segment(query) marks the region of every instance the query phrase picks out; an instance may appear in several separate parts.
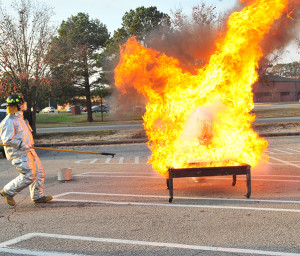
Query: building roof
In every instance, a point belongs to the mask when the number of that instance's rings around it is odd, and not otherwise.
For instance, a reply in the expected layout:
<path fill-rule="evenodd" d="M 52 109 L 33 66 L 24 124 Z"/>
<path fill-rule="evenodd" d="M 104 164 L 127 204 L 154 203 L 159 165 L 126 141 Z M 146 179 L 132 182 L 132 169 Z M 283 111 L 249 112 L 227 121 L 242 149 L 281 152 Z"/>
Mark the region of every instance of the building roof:
<path fill-rule="evenodd" d="M 300 79 L 292 78 L 283 77 L 279 76 L 266 75 L 263 79 L 265 79 L 265 77 L 268 81 L 273 82 L 300 82 Z"/>

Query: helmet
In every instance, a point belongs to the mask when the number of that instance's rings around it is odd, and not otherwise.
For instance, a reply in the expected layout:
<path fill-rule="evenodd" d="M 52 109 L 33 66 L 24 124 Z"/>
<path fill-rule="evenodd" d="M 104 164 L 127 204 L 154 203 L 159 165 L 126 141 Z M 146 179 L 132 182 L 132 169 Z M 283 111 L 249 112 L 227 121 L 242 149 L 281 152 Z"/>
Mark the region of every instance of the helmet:
<path fill-rule="evenodd" d="M 17 94 L 13 94 L 9 96 L 6 101 L 8 106 L 17 106 L 18 108 L 19 109 L 22 103 L 23 104 L 25 102 L 24 98 L 21 96 Z"/>

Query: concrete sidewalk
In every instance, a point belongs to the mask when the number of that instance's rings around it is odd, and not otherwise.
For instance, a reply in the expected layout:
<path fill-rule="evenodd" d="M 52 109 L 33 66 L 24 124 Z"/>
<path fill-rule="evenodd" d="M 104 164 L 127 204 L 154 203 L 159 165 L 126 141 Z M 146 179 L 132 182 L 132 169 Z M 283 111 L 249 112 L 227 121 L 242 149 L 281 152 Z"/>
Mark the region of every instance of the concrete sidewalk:
<path fill-rule="evenodd" d="M 44 143 L 40 142 L 35 144 L 35 146 L 40 147 L 55 147 L 62 146 L 60 147 L 77 146 L 100 145 L 105 145 L 124 144 L 145 143 L 149 140 L 145 137 L 141 138 L 137 138 L 137 139 L 130 138 L 124 139 L 126 138 L 117 138 L 114 140 L 103 140 L 99 141 L 93 140 L 77 142 L 71 140 L 67 142 L 62 141 L 58 141 L 51 143 Z M 283 132 L 263 133 L 259 133 L 260 136 L 265 138 L 270 137 L 291 136 L 300 136 L 300 132 L 296 131 L 292 132 Z"/>

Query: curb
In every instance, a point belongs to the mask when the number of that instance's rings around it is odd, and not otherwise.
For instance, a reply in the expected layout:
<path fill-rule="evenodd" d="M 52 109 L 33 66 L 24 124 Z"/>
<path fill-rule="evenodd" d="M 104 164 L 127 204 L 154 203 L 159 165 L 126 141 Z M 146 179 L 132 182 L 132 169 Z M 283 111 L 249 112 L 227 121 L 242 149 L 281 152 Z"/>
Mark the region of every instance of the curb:
<path fill-rule="evenodd" d="M 146 137 L 141 139 L 134 139 L 118 141 L 106 141 L 86 142 L 79 142 L 61 143 L 57 143 L 39 144 L 35 144 L 36 147 L 58 147 L 58 146 L 62 147 L 75 146 L 84 146 L 103 145 L 109 145 L 126 144 L 145 143 L 148 141 Z M 286 132 L 282 133 L 266 133 L 258 134 L 262 137 L 276 137 L 295 136 L 300 136 L 300 132 Z"/>
<path fill-rule="evenodd" d="M 266 133 L 258 134 L 262 137 L 279 137 L 284 136 L 282 137 L 287 136 L 299 136 L 300 134 L 300 132 L 284 132 L 282 133 Z"/>
<path fill-rule="evenodd" d="M 67 147 L 68 146 L 89 146 L 96 145 L 108 145 L 125 144 L 129 144 L 142 143 L 146 143 L 148 139 L 144 138 L 142 139 L 136 139 L 117 141 L 105 141 L 87 142 L 79 142 L 61 143 L 57 143 L 39 144 L 35 144 L 36 147 L 46 147 L 63 146 Z"/>

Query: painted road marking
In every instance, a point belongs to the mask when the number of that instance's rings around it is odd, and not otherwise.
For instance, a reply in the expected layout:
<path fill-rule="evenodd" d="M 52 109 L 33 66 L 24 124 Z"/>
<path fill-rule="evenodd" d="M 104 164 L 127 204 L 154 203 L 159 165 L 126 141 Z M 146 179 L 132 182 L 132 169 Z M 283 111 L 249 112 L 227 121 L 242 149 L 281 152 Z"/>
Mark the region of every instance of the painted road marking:
<path fill-rule="evenodd" d="M 80 174 L 76 174 L 72 176 L 83 177 L 99 177 L 104 178 L 102 177 L 113 178 L 132 178 L 161 179 L 165 179 L 165 178 L 155 173 L 130 172 L 110 172 L 101 171 L 97 172 L 85 172 Z M 294 175 L 252 175 L 251 181 L 256 181 L 277 182 L 285 182 L 300 183 L 300 176 Z M 217 176 L 213 176 L 208 178 L 210 179 L 227 180 L 232 180 L 232 177 Z M 260 177 L 269 177 L 276 178 L 274 179 L 258 178 Z M 246 179 L 243 175 L 239 180 L 245 181 Z M 279 178 L 293 178 L 291 179 L 277 179 Z M 124 175 L 119 175 L 122 174 Z"/>
<path fill-rule="evenodd" d="M 117 205 L 134 206 L 148 206 L 169 207 L 173 207 L 194 208 L 203 208 L 222 209 L 237 210 L 258 211 L 266 211 L 279 212 L 300 213 L 300 210 L 295 209 L 277 208 L 265 208 L 249 207 L 231 206 L 227 206 L 205 205 L 197 205 L 177 204 L 173 204 L 167 203 L 169 204 L 153 203 L 144 203 L 125 201 L 120 202 L 118 201 L 93 200 L 83 200 L 63 199 L 54 199 L 55 201 L 78 203 L 82 203 L 103 204 Z"/>
<path fill-rule="evenodd" d="M 129 157 L 111 158 L 112 157 L 106 158 L 86 159 L 76 160 L 75 163 L 78 164 L 95 164 L 99 165 L 101 164 L 105 165 L 106 164 L 117 164 L 132 165 L 138 164 L 143 165 L 147 165 L 147 163 L 150 159 L 150 155 L 149 157 L 142 157 L 137 156 L 133 157 Z M 269 157 L 269 158 L 276 161 L 277 162 L 270 162 L 266 164 L 273 165 L 290 165 L 300 169 L 300 161 L 295 160 L 287 161 L 286 161 L 270 156 Z M 290 153 L 287 152 L 285 153 L 290 155 L 295 153 Z"/>
<path fill-rule="evenodd" d="M 0 253 L 6 253 L 10 255 L 14 254 L 21 255 L 39 256 L 85 256 L 87 255 L 80 254 L 68 253 L 58 252 L 40 251 L 36 251 L 23 249 L 19 249 L 3 248 L 0 247 Z"/>
<path fill-rule="evenodd" d="M 133 175 L 77 175 L 83 177 L 83 176 L 86 177 L 100 177 L 104 178 L 102 177 L 117 178 L 139 178 L 156 179 L 161 179 L 161 177 L 153 176 L 149 176 Z"/>
<path fill-rule="evenodd" d="M 285 154 L 295 154 L 293 152 L 289 152 L 284 150 L 276 149 L 271 149 Z"/>
<path fill-rule="evenodd" d="M 152 177 L 158 178 L 162 178 L 159 174 L 155 173 L 151 172 L 153 173 L 134 172 L 116 172 L 114 171 L 110 172 L 101 171 L 97 172 L 88 172 L 72 175 L 75 176 L 94 177 L 141 177 L 154 178 Z M 119 175 L 122 174 L 124 175 Z"/>
<path fill-rule="evenodd" d="M 80 174 L 72 175 L 75 176 L 79 176 L 91 174 L 140 174 L 149 175 L 153 175 L 156 173 L 150 173 L 134 172 L 121 172 L 123 171 L 118 172 L 114 171 L 110 172 L 102 171 L 98 171 L 100 172 L 85 172 Z"/>
<path fill-rule="evenodd" d="M 294 152 L 300 153 L 300 150 L 297 150 L 288 148 L 286 149 Z"/>
<path fill-rule="evenodd" d="M 132 172 L 131 172 L 84 172 L 86 173 L 76 174 L 72 176 L 85 177 L 101 177 L 120 178 L 134 178 L 161 179 L 162 177 L 157 174 L 153 173 Z M 119 175 L 122 174 L 124 175 Z"/>
<path fill-rule="evenodd" d="M 92 165 L 92 163 L 96 163 L 98 160 L 99 159 L 95 159 L 90 162 Z"/>
<path fill-rule="evenodd" d="M 94 163 L 100 164 L 147 164 L 147 163 L 150 159 L 150 155 L 149 157 L 145 157 L 135 156 L 133 157 L 116 157 L 112 159 L 111 157 L 105 158 L 88 159 L 84 159 L 76 160 L 75 163 L 78 164 L 96 164 Z M 126 158 L 128 160 L 130 160 L 130 162 L 128 163 L 125 162 Z"/>
<path fill-rule="evenodd" d="M 300 150 L 298 150 L 287 148 L 282 149 L 272 148 L 273 149 L 268 149 L 266 152 L 269 154 L 285 154 L 298 155 L 299 152 L 300 154 Z"/>
<path fill-rule="evenodd" d="M 269 158 L 282 163 L 286 165 L 288 165 L 298 168 L 300 168 L 300 166 L 292 163 L 292 162 L 285 161 L 280 159 L 269 156 Z"/>
<path fill-rule="evenodd" d="M 141 202 L 127 201 L 119 201 L 97 200 L 92 200 L 70 199 L 59 199 L 63 196 L 72 195 L 70 194 L 91 195 L 91 194 L 100 196 L 107 195 L 116 196 L 117 194 L 86 193 L 84 192 L 70 192 L 54 196 L 53 202 L 58 201 L 64 202 L 81 203 L 104 204 L 116 205 L 133 206 L 148 206 L 167 207 L 171 207 L 194 208 L 205 208 L 218 209 L 239 210 L 262 211 L 283 212 L 296 213 L 300 213 L 300 209 L 275 208 L 253 207 L 238 206 L 218 205 L 189 204 L 152 203 Z M 247 202 L 256 202 L 279 203 L 284 203 L 289 204 L 287 203 L 293 202 L 293 204 L 299 204 L 299 201 L 293 201 L 271 200 L 239 199 L 235 199 L 235 201 L 240 201 L 244 203 Z M 160 196 L 138 195 L 132 195 L 138 197 L 142 197 L 163 198 Z M 176 199 L 195 199 L 196 198 L 182 197 L 176 197 Z M 227 201 L 227 199 L 220 199 L 223 201 Z M 121 196 L 129 196 L 127 195 L 118 195 Z M 207 198 L 204 200 L 212 200 Z M 168 198 L 167 196 L 162 197 L 164 198 Z"/>
<path fill-rule="evenodd" d="M 275 251 L 268 251 L 252 249 L 235 248 L 225 247 L 221 247 L 207 246 L 184 244 L 176 243 L 154 242 L 145 241 L 137 240 L 117 239 L 111 238 L 107 238 L 87 237 L 83 236 L 63 235 L 59 234 L 39 233 L 30 233 L 23 236 L 18 237 L 18 241 L 23 241 L 28 240 L 34 238 L 50 238 L 59 239 L 76 240 L 93 242 L 106 243 L 120 244 L 144 246 L 158 247 L 178 249 L 185 249 L 201 251 L 223 252 L 245 254 L 267 255 L 284 256 L 299 256 L 300 254 L 296 253 L 292 253 Z M 16 243 L 13 238 L 12 240 L 11 240 L 6 243 L 12 245 Z"/>
<path fill-rule="evenodd" d="M 247 202 L 258 203 L 256 202 L 263 203 L 271 203 L 290 204 L 300 204 L 300 201 L 283 200 L 279 200 L 259 199 L 248 199 L 228 198 L 213 198 L 193 197 L 184 197 L 176 196 L 177 199 L 201 200 L 224 201 L 229 201 L 240 202 L 244 203 Z M 102 193 L 82 192 L 76 192 L 72 191 L 74 192 L 66 192 L 55 196 L 55 199 L 65 196 L 70 195 L 83 195 L 81 194 L 88 195 L 108 196 L 121 197 L 131 197 L 150 198 L 167 199 L 170 197 L 168 196 L 152 195 L 148 195 L 142 194 L 144 195 L 132 194 L 126 194 Z"/>

